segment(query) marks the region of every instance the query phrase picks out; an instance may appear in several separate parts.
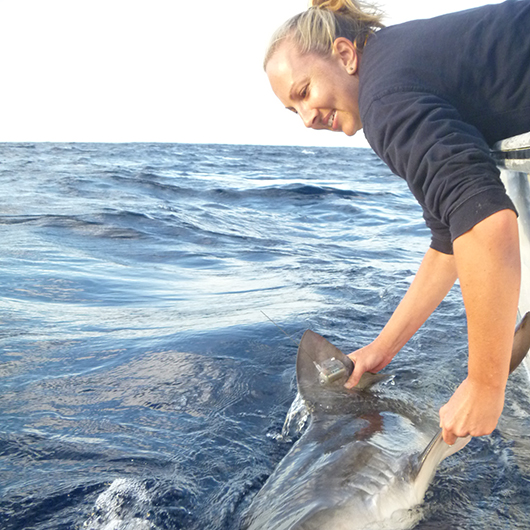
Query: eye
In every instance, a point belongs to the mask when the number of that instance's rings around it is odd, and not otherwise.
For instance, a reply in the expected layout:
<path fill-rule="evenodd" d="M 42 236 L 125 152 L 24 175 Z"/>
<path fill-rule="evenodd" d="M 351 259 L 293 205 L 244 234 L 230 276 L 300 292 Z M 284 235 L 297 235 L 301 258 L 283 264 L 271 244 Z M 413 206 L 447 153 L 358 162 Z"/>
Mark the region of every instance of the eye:
<path fill-rule="evenodd" d="M 297 114 L 299 113 L 292 107 L 287 107 L 287 110 L 289 110 L 294 113 Z"/>
<path fill-rule="evenodd" d="M 299 97 L 303 99 L 307 97 L 309 91 L 308 89 L 308 85 L 307 85 L 300 91 L 299 96 Z"/>

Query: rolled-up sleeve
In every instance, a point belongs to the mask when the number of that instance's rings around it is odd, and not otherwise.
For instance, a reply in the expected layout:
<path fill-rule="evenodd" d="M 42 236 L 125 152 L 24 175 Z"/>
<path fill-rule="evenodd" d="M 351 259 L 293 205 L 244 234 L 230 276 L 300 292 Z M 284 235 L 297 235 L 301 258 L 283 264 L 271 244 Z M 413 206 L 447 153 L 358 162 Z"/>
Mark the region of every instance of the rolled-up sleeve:
<path fill-rule="evenodd" d="M 481 133 L 473 126 L 463 121 L 457 110 L 447 101 L 432 93 L 422 92 L 409 86 L 400 90 L 374 98 L 363 115 L 363 125 L 365 134 L 374 151 L 387 163 L 392 171 L 406 180 L 412 192 L 424 210 L 424 218 L 432 233 L 431 247 L 445 253 L 452 253 L 452 242 L 480 222 L 500 210 L 509 209 L 516 211 L 514 205 L 507 195 L 489 148 Z"/>

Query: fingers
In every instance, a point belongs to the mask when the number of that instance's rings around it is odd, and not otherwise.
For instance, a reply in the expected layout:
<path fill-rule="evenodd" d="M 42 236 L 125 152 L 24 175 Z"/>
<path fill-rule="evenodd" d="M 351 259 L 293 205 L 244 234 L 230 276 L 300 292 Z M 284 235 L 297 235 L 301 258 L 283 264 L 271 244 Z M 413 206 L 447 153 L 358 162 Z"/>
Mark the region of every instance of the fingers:
<path fill-rule="evenodd" d="M 360 382 L 362 376 L 366 372 L 376 373 L 387 365 L 393 357 L 388 355 L 375 344 L 375 342 L 373 342 L 368 345 L 360 349 L 353 352 L 348 355 L 354 364 L 354 368 L 353 372 L 344 386 L 350 390 Z"/>
<path fill-rule="evenodd" d="M 451 446 L 455 443 L 458 437 L 453 430 L 453 426 L 448 424 L 447 416 L 449 408 L 447 404 L 440 408 L 439 412 L 440 420 L 440 428 L 442 428 L 442 436 L 445 442 L 446 443 Z"/>
<path fill-rule="evenodd" d="M 449 445 L 450 446 L 454 445 L 458 437 L 456 436 L 451 432 L 446 429 L 443 429 L 442 435 L 445 443 Z"/>
<path fill-rule="evenodd" d="M 359 382 L 361 377 L 362 377 L 362 373 L 355 368 L 353 372 L 349 378 L 344 385 L 345 388 L 350 389 L 354 388 Z"/>
<path fill-rule="evenodd" d="M 362 376 L 366 370 L 362 368 L 362 363 L 352 354 L 348 355 L 354 364 L 354 369 L 352 373 L 344 385 L 346 389 L 351 389 L 356 386 L 359 382 Z"/>

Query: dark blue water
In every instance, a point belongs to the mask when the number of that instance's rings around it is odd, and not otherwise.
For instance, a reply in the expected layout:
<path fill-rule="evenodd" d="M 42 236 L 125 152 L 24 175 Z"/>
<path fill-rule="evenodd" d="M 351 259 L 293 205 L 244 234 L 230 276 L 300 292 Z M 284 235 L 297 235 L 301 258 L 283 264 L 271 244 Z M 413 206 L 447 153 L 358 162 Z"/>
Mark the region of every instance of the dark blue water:
<path fill-rule="evenodd" d="M 0 387 L 0 529 L 86 529 L 111 530 L 177 529 L 237 529 L 246 507 L 292 443 L 278 437 L 287 411 L 295 395 L 294 364 L 297 347 L 263 316 L 264 311 L 297 340 L 308 327 L 322 334 L 348 353 L 374 339 L 403 295 L 430 241 L 418 208 L 407 189 L 368 149 L 138 144 L 4 144 L 0 146 Z M 530 518 L 530 399 L 527 374 L 521 369 L 511 377 L 504 416 L 493 436 L 474 440 L 466 449 L 443 463 L 427 495 L 420 529 L 524 529 Z M 395 374 L 395 385 L 428 422 L 437 423 L 437 411 L 466 374 L 465 316 L 457 286 L 386 371 Z"/>

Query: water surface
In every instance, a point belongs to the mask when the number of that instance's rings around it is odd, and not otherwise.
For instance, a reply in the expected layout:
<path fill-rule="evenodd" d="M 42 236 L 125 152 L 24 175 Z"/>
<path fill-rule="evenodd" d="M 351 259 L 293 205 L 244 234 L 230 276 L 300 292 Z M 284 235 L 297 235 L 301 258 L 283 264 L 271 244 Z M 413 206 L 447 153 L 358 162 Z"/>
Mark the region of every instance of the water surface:
<path fill-rule="evenodd" d="M 1 144 L 0 167 L 0 236 L 2 243 L 0 297 L 0 528 L 7 530 L 237 529 L 245 508 L 293 443 L 278 436 L 296 391 L 294 368 L 296 346 L 263 316 L 262 310 L 297 341 L 309 327 L 348 352 L 374 339 L 405 292 L 430 241 L 419 210 L 403 181 L 393 176 L 371 151 L 363 149 L 163 144 Z M 527 374 L 518 370 L 510 380 L 504 417 L 492 436 L 475 440 L 463 451 L 443 463 L 428 493 L 419 529 L 527 529 L 530 515 L 530 400 Z M 467 373 L 465 315 L 457 287 L 388 368 L 403 402 L 416 409 L 427 422 L 437 423 L 437 411 Z"/>

